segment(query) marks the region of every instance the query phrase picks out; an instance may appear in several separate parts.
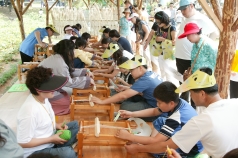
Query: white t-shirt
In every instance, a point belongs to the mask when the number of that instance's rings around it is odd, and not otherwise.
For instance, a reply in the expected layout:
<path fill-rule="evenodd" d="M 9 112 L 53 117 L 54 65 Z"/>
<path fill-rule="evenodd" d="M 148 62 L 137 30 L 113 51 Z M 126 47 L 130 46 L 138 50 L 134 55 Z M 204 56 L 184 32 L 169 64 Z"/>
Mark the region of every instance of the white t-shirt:
<path fill-rule="evenodd" d="M 66 34 L 65 34 L 63 38 L 64 39 L 69 39 L 74 35 Z"/>
<path fill-rule="evenodd" d="M 123 56 L 128 57 L 126 58 L 131 59 L 135 56 L 129 52 L 125 50 L 123 50 Z"/>
<path fill-rule="evenodd" d="M 30 94 L 20 109 L 17 116 L 17 142 L 20 143 L 26 143 L 30 142 L 32 138 L 47 138 L 53 135 L 54 133 L 52 122 L 53 120 L 54 128 L 55 130 L 55 116 L 50 103 L 49 103 L 48 99 L 45 100 L 45 104 L 41 104 L 35 100 L 31 93 Z M 24 158 L 27 157 L 33 153 L 33 152 L 47 148 L 53 147 L 55 145 L 51 143 L 47 144 L 45 144 L 38 146 L 30 148 L 24 148 Z"/>
<path fill-rule="evenodd" d="M 212 33 L 219 30 L 217 28 L 214 24 L 208 17 L 203 14 L 202 14 L 197 11 L 196 12 L 192 17 L 188 18 L 183 18 L 180 26 L 178 36 L 184 33 L 184 28 L 186 24 L 191 22 L 196 23 L 201 29 L 202 27 L 202 34 L 206 35 L 210 35 Z M 191 60 L 191 54 L 193 43 L 192 43 L 185 37 L 186 38 L 178 39 L 177 37 L 175 44 L 175 57 L 181 59 L 187 60 Z"/>
<path fill-rule="evenodd" d="M 229 99 L 231 100 L 224 99 L 211 104 L 199 115 L 194 117 L 184 125 L 182 129 L 175 134 L 172 138 L 173 142 L 183 151 L 187 154 L 191 149 L 199 140 L 202 142 L 204 149 L 208 155 L 214 158 L 222 158 L 226 153 L 235 148 L 238 148 L 238 117 L 237 113 L 238 109 L 238 99 Z"/>

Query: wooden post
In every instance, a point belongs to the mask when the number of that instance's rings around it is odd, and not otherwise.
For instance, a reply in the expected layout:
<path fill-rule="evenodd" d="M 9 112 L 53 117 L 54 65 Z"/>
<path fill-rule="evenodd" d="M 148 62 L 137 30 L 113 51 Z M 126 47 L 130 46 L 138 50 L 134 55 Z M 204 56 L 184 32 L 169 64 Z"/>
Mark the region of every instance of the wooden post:
<path fill-rule="evenodd" d="M 69 9 L 73 8 L 72 7 L 72 0 L 69 0 Z"/>
<path fill-rule="evenodd" d="M 208 16 L 214 23 L 218 28 L 220 31 L 221 33 L 224 25 L 222 26 L 221 22 L 218 18 L 214 13 L 213 11 L 208 5 L 206 1 L 207 0 L 198 0 L 198 1 Z"/>
<path fill-rule="evenodd" d="M 211 4 L 212 4 L 213 10 L 215 14 L 220 21 L 221 23 L 222 19 L 221 7 L 219 1 L 220 0 L 210 0 Z"/>
<path fill-rule="evenodd" d="M 18 10 L 17 8 L 19 15 L 19 20 L 18 18 L 19 22 L 19 24 L 22 40 L 26 39 L 25 38 L 24 24 L 23 21 L 23 9 L 22 11 L 23 5 L 23 0 L 17 0 L 17 6 Z M 14 4 L 15 6 L 15 3 Z"/>
<path fill-rule="evenodd" d="M 120 19 L 120 0 L 117 0 L 117 5 L 118 17 L 118 22 Z M 120 30 L 120 28 L 117 29 Z"/>
<path fill-rule="evenodd" d="M 45 4 L 46 14 L 46 26 L 50 25 L 49 24 L 49 13 L 48 4 L 48 0 L 44 0 Z"/>
<path fill-rule="evenodd" d="M 236 32 L 238 28 L 238 17 L 232 26 L 232 28 L 231 28 L 233 32 Z"/>
<path fill-rule="evenodd" d="M 228 96 L 228 92 L 230 80 L 230 69 L 233 57 L 234 57 L 235 49 L 237 41 L 238 36 L 238 32 L 232 32 L 231 27 L 234 22 L 236 17 L 234 17 L 238 15 L 238 1 L 234 0 L 225 0 L 224 4 L 222 21 L 223 29 L 223 30 L 220 35 L 219 45 L 218 52 L 217 62 L 216 66 L 215 73 L 216 78 L 219 89 L 219 92 L 222 98 L 227 98 Z"/>

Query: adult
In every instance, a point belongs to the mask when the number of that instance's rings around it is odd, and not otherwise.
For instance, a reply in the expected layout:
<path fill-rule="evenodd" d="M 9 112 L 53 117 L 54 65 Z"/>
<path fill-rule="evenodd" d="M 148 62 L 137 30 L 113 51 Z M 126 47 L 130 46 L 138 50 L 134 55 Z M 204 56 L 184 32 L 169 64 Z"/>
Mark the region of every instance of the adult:
<path fill-rule="evenodd" d="M 135 142 L 141 144 L 150 144 L 158 142 L 164 142 L 171 138 L 174 134 L 182 129 L 182 128 L 192 117 L 197 116 L 196 110 L 192 108 L 189 103 L 179 98 L 179 94 L 175 93 L 175 91 L 177 88 L 173 83 L 166 81 L 158 85 L 154 90 L 153 95 L 157 101 L 157 107 L 133 112 L 122 110 L 120 110 L 120 116 L 124 118 L 139 117 L 159 116 L 153 123 L 153 130 L 151 136 L 138 136 L 128 132 L 127 130 L 119 130 L 116 135 L 119 138 L 127 140 L 131 142 Z M 181 155 L 189 157 L 193 157 L 203 150 L 201 142 L 197 142 L 197 143 L 188 154 L 180 150 L 181 149 L 177 150 Z M 154 154 L 155 157 L 162 157 L 166 153 L 161 153 L 159 154 Z M 161 116 L 163 113 L 167 117 Z"/>
<path fill-rule="evenodd" d="M 216 158 L 221 158 L 229 151 L 238 147 L 238 123 L 233 120 L 238 120 L 237 110 L 238 112 L 238 107 L 237 105 L 238 99 L 222 99 L 218 92 L 218 86 L 212 71 L 210 68 L 200 68 L 185 81 L 176 91 L 177 93 L 185 91 L 190 90 L 191 96 L 193 100 L 197 106 L 203 106 L 207 108 L 199 115 L 194 117 L 185 124 L 182 129 L 173 135 L 170 139 L 165 142 L 160 143 L 156 143 L 148 145 L 140 145 L 136 144 L 130 145 L 126 145 L 126 148 L 129 153 L 146 152 L 158 153 L 166 150 L 167 146 L 174 149 L 180 148 L 183 152 L 188 153 L 196 143 L 200 140 L 204 148 L 204 151 L 210 156 Z M 220 117 L 227 113 L 229 115 L 226 117 Z"/>
<path fill-rule="evenodd" d="M 131 39 L 130 36 L 131 32 L 131 28 L 133 25 L 129 19 L 130 15 L 131 12 L 129 8 L 125 8 L 125 11 L 124 9 L 123 14 L 126 15 L 122 17 L 119 22 L 119 30 L 121 37 L 125 37 L 130 43 Z"/>
<path fill-rule="evenodd" d="M 214 72 L 216 64 L 216 61 L 218 49 L 217 43 L 216 45 L 215 42 L 209 38 L 205 36 L 201 35 L 203 30 L 203 28 L 199 28 L 197 24 L 195 23 L 189 23 L 185 25 L 184 29 L 184 33 L 179 36 L 178 39 L 181 39 L 187 37 L 187 38 L 193 45 L 191 53 L 191 63 L 192 67 L 191 73 L 193 73 L 197 70 L 202 67 L 207 67 L 211 68 L 213 72 Z"/>
<path fill-rule="evenodd" d="M 77 158 L 76 154 L 71 146 L 77 141 L 76 135 L 77 135 L 79 128 L 78 122 L 76 121 L 70 122 L 64 125 L 55 123 L 55 116 L 52 108 L 50 103 L 48 99 L 55 97 L 53 92 L 63 87 L 67 83 L 68 79 L 67 77 L 53 75 L 52 70 L 48 68 L 41 67 L 37 67 L 28 71 L 26 81 L 26 85 L 31 93 L 21 107 L 17 115 L 17 140 L 18 142 L 24 150 L 24 158 L 25 158 L 34 153 L 49 153 L 54 155 L 58 155 L 62 158 L 69 157 L 73 158 Z M 63 132 L 56 133 L 56 130 L 70 130 L 71 134 L 71 138 L 67 141 L 59 137 Z"/>
<path fill-rule="evenodd" d="M 200 13 L 201 12 L 196 11 L 195 7 L 194 0 L 180 0 L 178 10 L 181 10 L 181 12 L 184 17 L 182 21 L 179 29 L 178 36 L 182 34 L 184 30 L 185 25 L 188 23 L 193 22 L 197 24 L 201 28 L 203 28 L 203 34 L 208 36 L 212 39 L 216 39 L 218 35 L 218 30 L 212 21 L 205 15 Z M 191 54 L 192 46 L 193 44 L 187 39 L 185 38 L 180 40 L 176 40 L 175 47 L 176 66 L 179 73 L 183 74 L 185 70 L 187 70 L 190 66 L 191 68 Z M 189 101 L 189 93 L 187 92 L 181 94 L 181 98 L 182 98 L 187 101 Z"/>
<path fill-rule="evenodd" d="M 35 48 L 35 44 L 39 43 L 38 44 L 43 48 L 46 48 L 47 46 L 47 44 L 42 41 L 46 36 L 50 37 L 54 35 L 59 35 L 58 31 L 56 29 L 53 25 L 49 25 L 45 28 L 38 28 L 36 29 L 27 36 L 23 41 L 20 46 L 20 52 L 22 63 L 27 62 L 33 61 L 32 60 L 34 54 Z"/>
<path fill-rule="evenodd" d="M 100 98 L 94 97 L 93 96 L 92 101 L 95 102 L 99 104 L 107 104 L 114 103 L 119 101 L 123 101 L 121 105 L 120 104 L 120 109 L 124 110 L 133 111 L 137 111 L 145 109 L 157 107 L 156 100 L 153 96 L 153 92 L 155 87 L 159 85 L 162 81 L 160 77 L 156 74 L 154 72 L 148 71 L 147 70 L 146 59 L 140 55 L 136 55 L 135 57 L 119 66 L 121 68 L 129 69 L 133 78 L 135 79 L 135 82 L 131 87 L 127 86 L 118 86 L 121 92 L 111 97 L 104 100 L 98 99 Z M 127 99 L 137 95 L 141 95 L 140 100 L 138 101 Z M 155 119 L 155 117 L 147 119 L 151 121 Z"/>
<path fill-rule="evenodd" d="M 176 34 L 176 30 L 175 26 L 171 25 L 170 24 L 169 17 L 164 11 L 160 11 L 156 13 L 154 17 L 156 22 L 152 28 L 152 30 L 148 38 L 144 47 L 146 48 L 150 41 L 151 42 L 155 44 L 151 44 L 150 51 L 154 50 L 157 52 L 159 52 L 159 48 L 161 47 L 161 43 L 165 41 L 166 40 L 170 40 L 172 43 L 172 45 L 176 45 L 175 44 L 176 37 L 175 39 Z M 161 76 L 165 80 L 173 82 L 174 80 L 167 71 L 166 68 L 167 67 L 176 67 L 172 57 L 168 58 L 165 58 L 165 53 L 162 49 L 161 51 L 156 64 L 159 65 Z M 156 47 L 156 49 L 154 48 L 152 47 Z M 153 56 L 152 60 L 154 58 Z"/>
<path fill-rule="evenodd" d="M 85 75 L 90 75 L 92 74 L 86 70 L 88 69 L 74 69 L 73 65 L 74 53 L 75 44 L 71 41 L 66 39 L 65 40 L 61 40 L 60 42 L 53 46 L 53 51 L 54 49 L 55 54 L 43 60 L 39 65 L 47 68 L 51 68 L 54 74 L 57 75 L 62 76 L 70 78 L 69 79 L 65 86 L 65 87 L 76 88 L 82 89 L 90 87 L 90 85 L 94 83 L 93 79 Z M 54 111 L 57 115 L 62 114 L 60 115 L 69 113 L 69 109 L 70 101 L 68 94 L 63 90 L 61 88 L 61 90 L 54 92 L 54 97 L 49 99 L 50 102 Z"/>
<path fill-rule="evenodd" d="M 176 10 L 174 8 L 174 4 L 171 2 L 169 5 L 169 9 L 168 9 L 170 12 L 170 19 L 169 17 L 171 24 L 171 25 L 176 26 Z"/>
<path fill-rule="evenodd" d="M 125 50 L 131 53 L 132 54 L 133 54 L 131 46 L 129 42 L 125 37 L 121 37 L 118 31 L 114 29 L 115 30 L 111 30 L 109 33 L 109 37 L 110 37 L 112 41 L 115 41 L 120 44 L 123 48 Z"/>
<path fill-rule="evenodd" d="M 70 39 L 71 36 L 73 36 L 72 31 L 73 33 L 73 29 L 70 25 L 66 25 L 64 28 L 64 32 L 65 34 L 63 38 L 64 39 Z"/>
<path fill-rule="evenodd" d="M 124 1 L 124 6 L 125 8 L 129 8 L 130 10 L 130 15 L 132 13 L 132 9 L 133 7 L 130 1 L 129 0 L 125 0 L 127 1 Z"/>
<path fill-rule="evenodd" d="M 0 119 L 0 148 L 1 158 L 23 158 L 23 154 L 24 154 L 22 147 L 17 143 L 17 139 L 13 131 Z"/>

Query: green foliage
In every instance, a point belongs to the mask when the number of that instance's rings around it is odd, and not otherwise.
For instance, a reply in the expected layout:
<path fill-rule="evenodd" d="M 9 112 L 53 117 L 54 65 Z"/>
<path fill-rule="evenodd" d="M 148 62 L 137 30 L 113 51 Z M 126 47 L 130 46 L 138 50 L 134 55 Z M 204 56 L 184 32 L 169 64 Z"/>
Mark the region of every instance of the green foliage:
<path fill-rule="evenodd" d="M 12 77 L 17 71 L 17 64 L 11 65 L 11 68 L 7 71 L 1 74 L 0 79 L 0 86 L 1 86 L 5 83 L 11 78 L 12 78 Z"/>

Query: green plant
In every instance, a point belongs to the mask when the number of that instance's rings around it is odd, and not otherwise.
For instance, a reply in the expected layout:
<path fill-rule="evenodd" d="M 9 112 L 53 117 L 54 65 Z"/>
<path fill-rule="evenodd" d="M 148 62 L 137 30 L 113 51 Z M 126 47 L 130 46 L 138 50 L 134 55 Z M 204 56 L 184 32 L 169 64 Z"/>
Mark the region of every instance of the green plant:
<path fill-rule="evenodd" d="M 7 79 L 10 79 L 17 71 L 17 64 L 15 64 L 11 66 L 11 68 L 7 71 L 3 73 L 2 74 L 0 78 L 0 86 L 1 86 L 9 80 Z"/>

